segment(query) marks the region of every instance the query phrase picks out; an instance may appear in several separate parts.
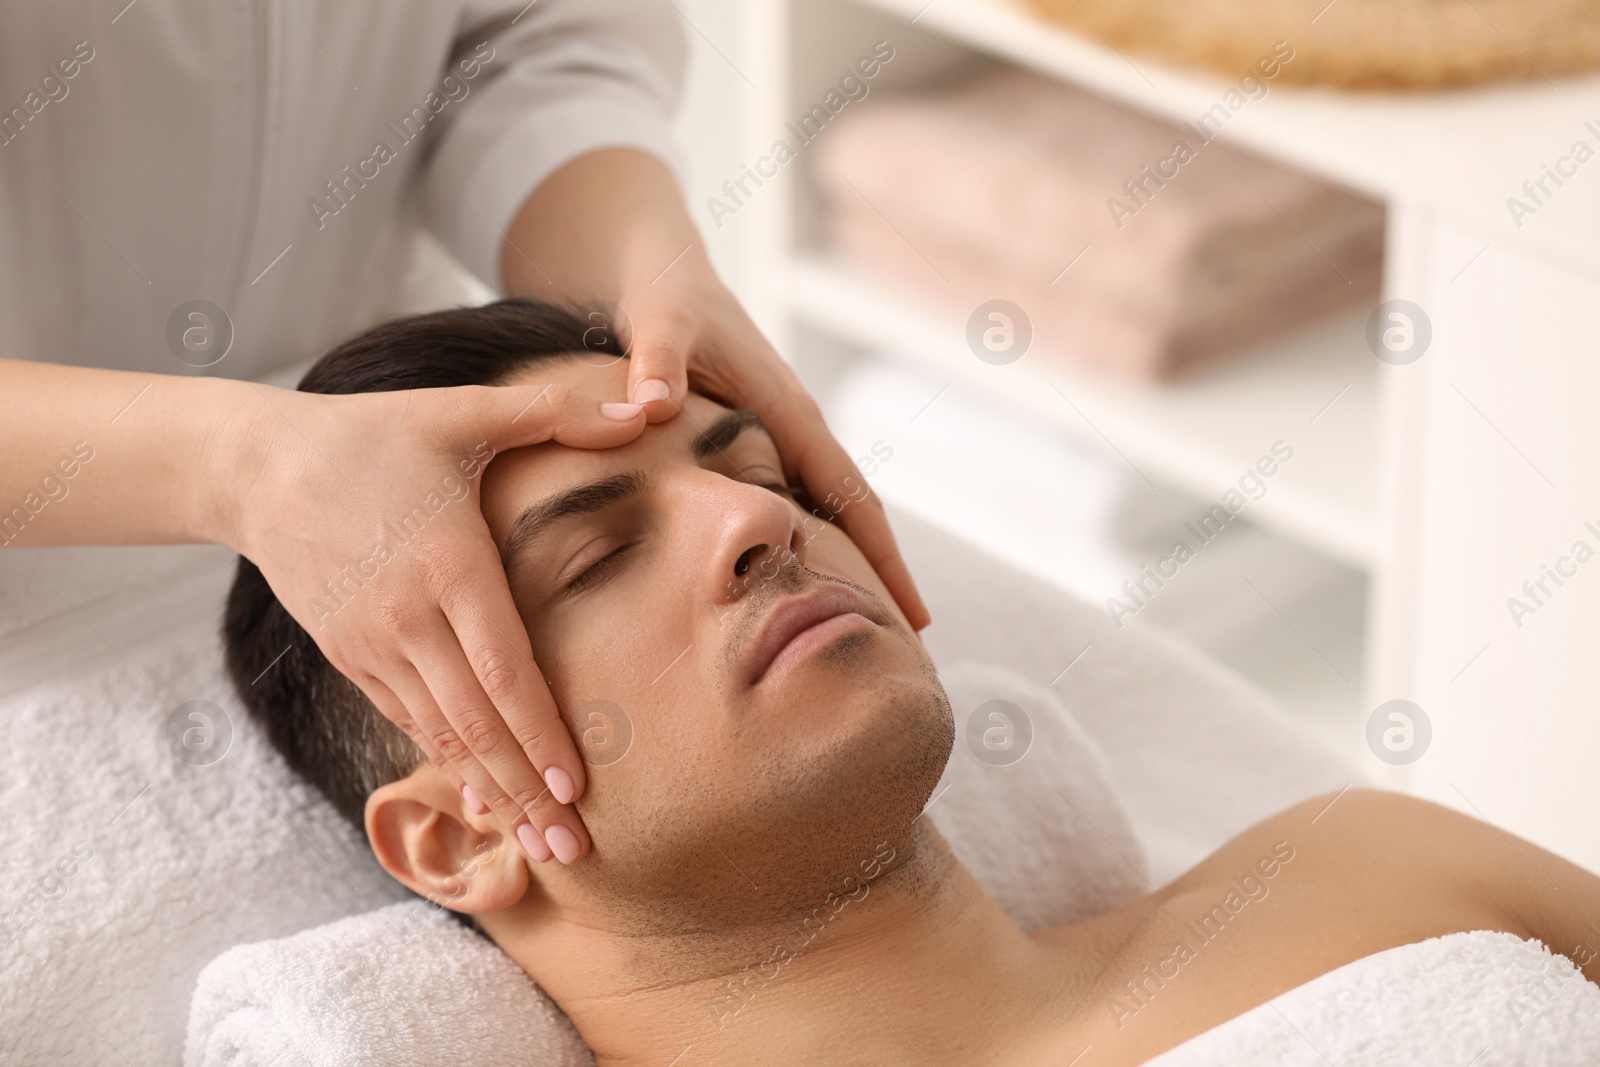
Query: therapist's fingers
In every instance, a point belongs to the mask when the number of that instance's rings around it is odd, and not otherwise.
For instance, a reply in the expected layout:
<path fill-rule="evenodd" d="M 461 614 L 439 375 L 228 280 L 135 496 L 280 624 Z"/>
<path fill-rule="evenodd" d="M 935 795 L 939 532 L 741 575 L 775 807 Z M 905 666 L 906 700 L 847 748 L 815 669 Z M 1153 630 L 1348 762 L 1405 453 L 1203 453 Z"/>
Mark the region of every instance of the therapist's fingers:
<path fill-rule="evenodd" d="M 769 430 L 788 469 L 798 475 L 823 517 L 830 517 L 842 527 L 876 571 L 913 630 L 922 630 L 932 619 L 901 554 L 881 501 L 827 426 L 819 406 L 794 373 L 742 312 L 737 312 L 747 331 L 730 354 L 726 339 L 691 368 L 702 386 L 728 402 L 757 411 Z"/>
<path fill-rule="evenodd" d="M 476 565 L 469 558 L 463 579 L 440 591 L 440 604 L 481 690 L 491 703 L 489 707 L 476 706 L 481 737 L 473 750 L 508 801 L 525 811 L 543 796 L 564 807 L 582 795 L 587 784 L 584 765 L 547 683 L 533 659 L 526 632 L 496 555 L 490 552 Z M 549 822 L 535 819 L 542 834 L 557 820 L 573 829 L 580 844 L 586 841 L 576 809 L 567 808 L 559 818 L 552 812 Z M 578 857 L 568 855 L 570 842 L 552 841 L 553 850 L 566 863 Z M 530 780 L 524 771 L 530 763 L 538 772 L 539 780 Z M 477 695 L 469 690 L 464 695 L 470 709 Z M 488 794 L 479 794 L 486 803 L 496 806 Z"/>
<path fill-rule="evenodd" d="M 409 661 L 397 664 L 387 681 L 364 675 L 358 683 L 377 709 L 397 725 L 454 784 L 477 815 L 490 808 L 536 862 L 545 862 L 554 854 L 568 864 L 586 855 L 591 841 L 575 808 L 558 801 L 544 781 L 521 773 L 526 765 L 503 746 L 499 753 L 493 752 L 504 724 L 464 658 L 447 655 L 418 653 Z M 434 621 L 437 632 L 432 644 L 436 649 L 455 650 L 453 627 L 441 616 Z M 558 728 L 570 739 L 558 717 Z M 423 664 L 424 675 L 413 664 Z"/>
<path fill-rule="evenodd" d="M 425 704 L 412 716 L 477 798 L 491 807 L 536 859 L 553 854 L 564 863 L 574 862 L 587 852 L 590 840 L 572 803 L 587 785 L 583 763 L 533 656 L 497 550 L 477 508 L 456 513 L 452 537 L 433 539 L 418 549 L 418 569 L 427 582 L 425 602 L 438 605 L 446 623 L 407 649 L 427 692 L 412 691 Z M 443 421 L 458 434 L 458 445 L 481 433 L 495 450 L 551 441 L 577 447 L 608 447 L 637 435 L 645 421 L 638 405 L 612 404 L 598 413 L 596 401 L 569 387 L 553 384 L 542 387 L 462 390 L 469 405 Z"/>
<path fill-rule="evenodd" d="M 651 423 L 672 416 L 682 404 L 689 384 L 726 404 L 756 411 L 768 426 L 788 467 L 798 474 L 815 501 L 849 501 L 828 509 L 873 565 L 914 630 L 927 626 L 932 619 L 902 558 L 882 505 L 828 428 L 815 401 L 727 289 L 687 260 L 662 278 L 642 287 L 623 303 L 632 319 L 630 395 L 637 400 L 650 381 L 665 382 L 670 400 L 645 405 Z"/>
<path fill-rule="evenodd" d="M 371 675 L 363 674 L 353 679 L 369 700 L 383 715 L 403 731 L 411 741 L 421 749 L 428 761 L 445 772 L 459 790 L 465 784 L 453 773 L 449 761 L 438 751 L 430 737 L 418 725 L 403 701 L 388 684 Z M 420 677 L 406 664 L 390 677 L 403 688 L 412 688 L 411 683 L 420 682 Z M 406 682 L 400 681 L 403 674 Z"/>
<path fill-rule="evenodd" d="M 634 402 L 643 404 L 648 422 L 659 422 L 672 417 L 681 408 L 687 397 L 689 358 L 696 338 L 696 323 L 686 314 L 675 308 L 643 310 L 634 318 L 629 361 L 628 397 Z"/>
<path fill-rule="evenodd" d="M 844 529 L 875 569 L 914 631 L 930 625 L 931 615 L 900 552 L 882 503 L 827 427 L 818 406 L 780 357 L 739 311 L 735 343 L 730 344 L 726 335 L 697 344 L 697 330 L 705 326 L 669 312 L 635 316 L 629 388 L 634 401 L 645 401 L 647 419 L 654 423 L 674 415 L 687 397 L 687 369 L 695 372 L 698 386 L 722 401 L 756 410 L 771 431 L 782 455 L 813 496 Z M 728 349 L 742 349 L 736 356 Z"/>
<path fill-rule="evenodd" d="M 603 402 L 567 384 L 551 383 L 537 386 L 472 386 L 416 391 L 423 399 L 422 404 L 458 448 L 468 448 L 482 440 L 496 452 L 551 441 L 579 448 L 609 448 L 634 440 L 646 425 L 635 405 L 624 402 Z"/>
<path fill-rule="evenodd" d="M 376 708 L 402 730 L 423 752 L 429 761 L 447 775 L 475 816 L 490 809 L 480 801 L 479 790 L 493 788 L 481 782 L 476 788 L 462 776 L 456 764 L 452 763 L 436 745 L 437 727 L 432 732 L 420 725 L 403 700 L 385 683 L 372 676 L 363 675 L 357 683 Z M 439 722 L 443 717 L 438 705 L 418 674 L 406 663 L 394 680 L 397 687 L 411 695 L 411 705 L 417 708 L 427 722 Z M 537 862 L 545 862 L 552 856 L 545 838 L 538 835 L 524 839 L 512 830 L 530 856 Z"/>
<path fill-rule="evenodd" d="M 417 721 L 435 732 L 434 743 L 484 802 L 505 814 L 530 807 L 546 789 L 560 806 L 580 797 L 587 782 L 582 761 L 536 665 L 497 550 L 477 506 L 454 511 L 415 548 L 414 570 L 426 587 L 418 607 L 437 605 L 448 625 L 430 611 L 427 633 L 408 648 L 413 664 L 443 712 L 444 721 Z M 477 438 L 489 453 L 549 441 L 576 447 L 606 448 L 634 438 L 645 424 L 642 409 L 629 403 L 602 403 L 569 386 L 552 383 L 536 387 L 473 387 L 441 391 L 439 425 L 458 451 Z M 570 862 L 573 839 L 554 841 L 556 855 Z M 580 818 L 568 809 L 577 842 L 585 841 Z M 480 763 L 489 780 L 467 771 Z M 403 615 L 408 608 L 397 604 L 393 610 Z M 473 504 L 479 482 L 473 479 Z"/>
<path fill-rule="evenodd" d="M 563 863 L 574 863 L 589 850 L 590 840 L 576 809 L 559 802 L 543 780 L 531 773 L 528 760 L 463 656 L 425 657 L 422 674 L 401 686 L 405 701 L 417 729 L 441 755 L 450 772 L 489 808 L 535 861 L 542 862 L 554 855 Z M 555 726 L 571 741 L 558 717 Z"/>

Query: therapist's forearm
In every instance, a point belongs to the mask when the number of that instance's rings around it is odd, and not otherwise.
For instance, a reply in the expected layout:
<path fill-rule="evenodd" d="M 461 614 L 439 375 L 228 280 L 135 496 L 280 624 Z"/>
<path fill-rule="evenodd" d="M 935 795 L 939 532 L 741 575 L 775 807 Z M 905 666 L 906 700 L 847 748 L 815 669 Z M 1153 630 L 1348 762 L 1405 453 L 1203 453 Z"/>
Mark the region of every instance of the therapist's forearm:
<path fill-rule="evenodd" d="M 258 465 L 241 464 L 248 412 L 262 401 L 245 382 L 91 369 L 0 359 L 0 395 L 8 401 L 0 423 L 0 545 L 19 548 L 55 545 L 185 543 L 226 540 L 232 503 Z M 224 423 L 241 429 L 223 433 Z"/>
<path fill-rule="evenodd" d="M 702 244 L 671 172 L 654 156 L 631 148 L 600 149 L 571 161 L 552 174 L 525 201 L 508 231 L 501 258 L 502 275 L 508 294 L 559 303 L 596 299 L 618 300 L 630 290 L 646 286 L 666 268 L 710 269 Z"/>

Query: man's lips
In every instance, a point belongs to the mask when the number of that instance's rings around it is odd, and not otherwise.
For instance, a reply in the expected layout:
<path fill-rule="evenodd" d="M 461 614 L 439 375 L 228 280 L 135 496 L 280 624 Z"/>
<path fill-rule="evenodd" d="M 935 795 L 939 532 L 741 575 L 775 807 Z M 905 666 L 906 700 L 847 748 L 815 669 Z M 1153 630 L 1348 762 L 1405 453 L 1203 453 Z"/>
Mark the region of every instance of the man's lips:
<path fill-rule="evenodd" d="M 768 615 L 746 657 L 746 683 L 751 686 L 759 684 L 780 658 L 786 661 L 796 654 L 803 654 L 807 645 L 827 642 L 864 622 L 870 625 L 884 626 L 882 616 L 849 588 L 832 584 L 782 599 Z"/>

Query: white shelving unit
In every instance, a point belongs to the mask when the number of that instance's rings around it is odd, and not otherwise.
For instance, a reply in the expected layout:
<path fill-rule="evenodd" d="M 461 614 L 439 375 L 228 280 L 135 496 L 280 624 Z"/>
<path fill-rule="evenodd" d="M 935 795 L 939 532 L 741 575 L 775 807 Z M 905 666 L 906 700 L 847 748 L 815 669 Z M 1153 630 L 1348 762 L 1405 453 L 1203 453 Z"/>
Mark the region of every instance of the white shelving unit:
<path fill-rule="evenodd" d="M 1535 618 L 1514 626 L 1505 603 L 1600 517 L 1600 370 L 1592 318 L 1600 302 L 1600 161 L 1586 164 L 1518 226 L 1506 203 L 1580 140 L 1600 149 L 1600 76 L 1427 95 L 1357 95 L 1275 86 L 1231 116 L 1223 140 L 1343 184 L 1386 205 L 1385 297 L 1415 301 L 1432 320 L 1433 347 L 1410 366 L 1382 365 L 1366 351 L 1360 308 L 1170 387 L 1136 387 L 1070 368 L 1042 351 L 1006 368 L 982 365 L 965 350 L 961 323 L 831 259 L 818 247 L 817 204 L 801 159 L 764 187 L 719 241 L 732 249 L 742 296 L 781 346 L 794 327 L 820 332 L 963 388 L 1055 432 L 1119 454 L 1148 477 L 1210 500 L 1277 438 L 1295 444 L 1295 462 L 1250 513 L 1253 521 L 1370 575 L 1364 710 L 1396 697 L 1417 701 L 1432 720 L 1433 746 L 1408 767 L 1369 761 L 1371 776 L 1483 816 L 1592 867 L 1600 867 L 1599 717 L 1588 710 L 1600 688 L 1600 573 L 1571 581 Z M 1191 121 L 1219 101 L 1229 82 L 1206 73 L 1171 70 L 1047 25 L 1012 0 L 738 0 L 735 37 L 716 49 L 748 86 L 739 158 L 696 193 L 703 197 L 760 154 L 879 38 L 897 49 L 872 91 L 935 83 L 981 63 L 1016 64 L 1172 121 Z"/>

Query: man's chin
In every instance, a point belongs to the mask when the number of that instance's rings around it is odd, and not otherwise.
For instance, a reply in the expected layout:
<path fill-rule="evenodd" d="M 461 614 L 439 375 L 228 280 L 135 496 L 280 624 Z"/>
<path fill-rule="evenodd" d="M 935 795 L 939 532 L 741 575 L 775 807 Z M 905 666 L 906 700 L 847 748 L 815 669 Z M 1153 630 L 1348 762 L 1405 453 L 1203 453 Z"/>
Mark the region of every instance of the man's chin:
<path fill-rule="evenodd" d="M 805 693 L 808 709 L 763 707 L 761 713 L 787 717 L 778 727 L 750 720 L 738 739 L 737 774 L 726 774 L 727 760 L 715 776 L 681 775 L 632 828 L 612 827 L 596 834 L 597 853 L 573 871 L 573 877 L 632 915 L 640 929 L 694 931 L 733 930 L 789 921 L 831 895 L 847 892 L 874 858 L 909 847 L 915 824 L 943 772 L 955 738 L 950 704 L 930 664 L 918 672 L 876 676 L 834 688 L 825 672 Z"/>
<path fill-rule="evenodd" d="M 806 738 L 772 762 L 758 779 L 772 782 L 772 788 L 752 804 L 750 827 L 769 840 L 768 848 L 752 852 L 751 863 L 761 868 L 769 884 L 788 887 L 782 895 L 790 901 L 836 890 L 836 883 L 887 842 L 891 847 L 906 843 L 946 765 L 954 742 L 954 723 L 948 699 L 930 667 L 915 677 L 876 676 L 868 689 L 857 684 L 841 707 L 819 709 L 819 719 L 807 729 Z M 785 842 L 781 848 L 771 847 L 772 839 Z"/>

